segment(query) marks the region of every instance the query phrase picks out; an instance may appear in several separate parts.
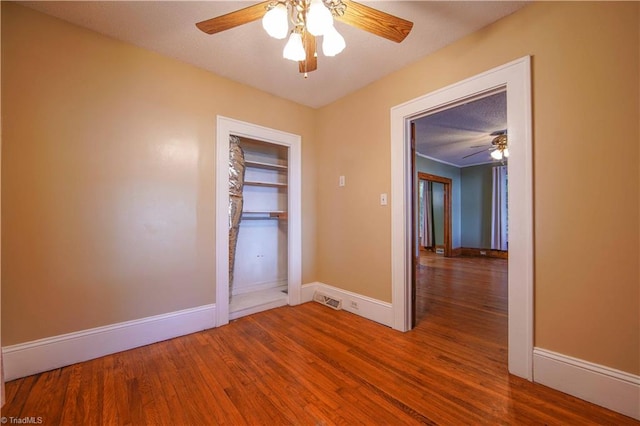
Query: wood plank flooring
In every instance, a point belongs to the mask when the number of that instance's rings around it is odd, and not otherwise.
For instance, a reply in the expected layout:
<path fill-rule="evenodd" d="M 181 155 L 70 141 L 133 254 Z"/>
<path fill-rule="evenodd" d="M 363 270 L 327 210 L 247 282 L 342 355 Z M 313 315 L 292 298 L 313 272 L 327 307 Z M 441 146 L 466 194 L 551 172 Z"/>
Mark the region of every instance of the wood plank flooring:
<path fill-rule="evenodd" d="M 205 331 L 9 382 L 3 416 L 21 418 L 27 416 L 41 417 L 45 425 L 291 425 L 374 425 L 424 424 L 611 425 L 640 424 L 629 418 L 553 390 L 509 375 L 506 368 L 506 261 L 498 259 L 456 259 L 457 265 L 444 258 L 423 258 L 419 288 L 420 321 L 415 330 L 403 334 L 343 311 L 335 311 L 315 303 L 280 308 L 242 318 L 221 328 Z"/>

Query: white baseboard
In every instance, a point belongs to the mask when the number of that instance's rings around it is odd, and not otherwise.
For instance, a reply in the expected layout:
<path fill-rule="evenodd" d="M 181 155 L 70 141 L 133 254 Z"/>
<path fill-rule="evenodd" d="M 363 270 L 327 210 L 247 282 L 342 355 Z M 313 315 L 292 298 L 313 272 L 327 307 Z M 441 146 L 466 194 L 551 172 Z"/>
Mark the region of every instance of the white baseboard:
<path fill-rule="evenodd" d="M 628 416 L 640 420 L 640 376 L 635 375 L 539 348 L 534 348 L 534 381 Z"/>
<path fill-rule="evenodd" d="M 107 355 L 215 327 L 215 304 L 211 304 L 183 310 L 71 333 L 5 347 L 2 349 L 4 366 L 5 380 L 12 380 Z"/>
<path fill-rule="evenodd" d="M 301 292 L 301 303 L 312 301 L 314 292 L 318 290 L 334 297 L 342 299 L 342 309 L 360 316 L 387 326 L 392 327 L 393 323 L 393 315 L 391 303 L 385 302 L 355 293 L 341 289 L 319 282 L 302 285 Z"/>

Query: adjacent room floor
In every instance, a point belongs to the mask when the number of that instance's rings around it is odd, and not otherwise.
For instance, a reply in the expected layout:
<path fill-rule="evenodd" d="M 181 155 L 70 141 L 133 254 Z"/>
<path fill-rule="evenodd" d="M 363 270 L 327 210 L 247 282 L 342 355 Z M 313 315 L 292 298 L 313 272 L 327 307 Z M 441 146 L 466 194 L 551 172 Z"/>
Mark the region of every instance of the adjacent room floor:
<path fill-rule="evenodd" d="M 450 327 L 455 324 L 457 331 L 470 334 L 504 348 L 506 366 L 506 358 L 508 314 L 508 260 L 485 257 L 454 257 L 448 258 L 425 251 L 421 251 L 416 288 L 416 325 L 428 320 L 423 327 L 430 327 L 440 323 Z"/>

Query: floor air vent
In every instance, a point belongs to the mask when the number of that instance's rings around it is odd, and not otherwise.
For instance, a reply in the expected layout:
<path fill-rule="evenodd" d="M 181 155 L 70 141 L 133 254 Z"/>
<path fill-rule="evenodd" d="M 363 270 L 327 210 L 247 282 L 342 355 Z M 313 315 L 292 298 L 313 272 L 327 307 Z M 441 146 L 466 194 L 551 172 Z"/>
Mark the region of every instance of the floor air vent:
<path fill-rule="evenodd" d="M 313 300 L 319 303 L 329 307 L 336 310 L 341 310 L 342 306 L 342 300 L 333 297 L 321 292 L 317 291 L 314 294 Z"/>

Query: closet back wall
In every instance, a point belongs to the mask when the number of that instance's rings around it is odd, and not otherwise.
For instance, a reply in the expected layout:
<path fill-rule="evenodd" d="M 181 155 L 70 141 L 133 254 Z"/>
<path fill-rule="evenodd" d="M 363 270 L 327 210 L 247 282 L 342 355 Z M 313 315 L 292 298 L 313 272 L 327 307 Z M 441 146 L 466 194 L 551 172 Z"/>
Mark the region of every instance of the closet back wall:
<path fill-rule="evenodd" d="M 2 2 L 2 103 L 3 143 L 2 166 L 2 342 L 4 346 L 193 307 L 215 303 L 215 272 L 214 197 L 216 114 L 301 135 L 303 162 L 303 282 L 315 281 L 315 170 L 313 110 L 233 82 L 197 68 L 103 36 L 9 2 Z M 227 158 L 218 163 L 227 168 Z"/>

